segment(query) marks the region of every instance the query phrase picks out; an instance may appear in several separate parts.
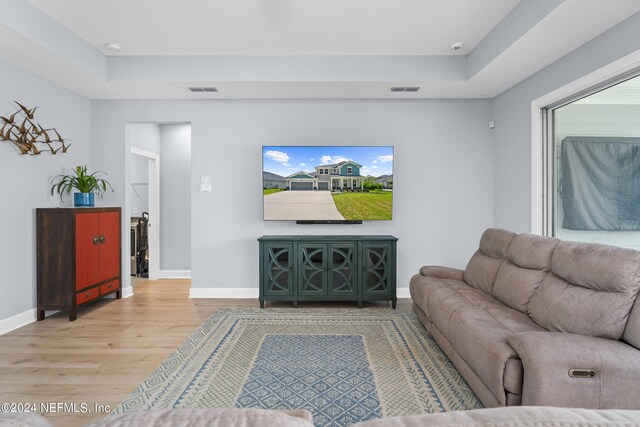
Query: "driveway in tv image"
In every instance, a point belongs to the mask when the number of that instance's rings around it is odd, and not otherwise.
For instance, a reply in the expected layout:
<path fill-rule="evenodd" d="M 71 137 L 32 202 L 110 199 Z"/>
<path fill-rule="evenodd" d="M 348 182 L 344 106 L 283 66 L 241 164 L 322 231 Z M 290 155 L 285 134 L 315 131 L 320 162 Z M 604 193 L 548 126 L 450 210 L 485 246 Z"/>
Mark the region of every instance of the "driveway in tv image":
<path fill-rule="evenodd" d="M 270 194 L 264 196 L 264 220 L 344 220 L 344 217 L 338 212 L 330 191 L 281 191 L 276 193 Z"/>

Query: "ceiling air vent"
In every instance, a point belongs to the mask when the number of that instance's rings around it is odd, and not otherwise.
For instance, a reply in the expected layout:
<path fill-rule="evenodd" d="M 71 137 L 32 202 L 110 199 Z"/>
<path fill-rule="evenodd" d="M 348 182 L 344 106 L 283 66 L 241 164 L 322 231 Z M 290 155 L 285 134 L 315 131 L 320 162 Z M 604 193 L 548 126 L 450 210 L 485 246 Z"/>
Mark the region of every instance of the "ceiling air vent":
<path fill-rule="evenodd" d="M 215 87 L 212 86 L 208 87 L 188 87 L 187 89 L 191 92 L 197 92 L 201 93 L 208 92 L 218 92 L 218 89 Z"/>
<path fill-rule="evenodd" d="M 392 92 L 417 92 L 420 88 L 420 86 L 394 86 L 390 88 L 391 93 Z"/>

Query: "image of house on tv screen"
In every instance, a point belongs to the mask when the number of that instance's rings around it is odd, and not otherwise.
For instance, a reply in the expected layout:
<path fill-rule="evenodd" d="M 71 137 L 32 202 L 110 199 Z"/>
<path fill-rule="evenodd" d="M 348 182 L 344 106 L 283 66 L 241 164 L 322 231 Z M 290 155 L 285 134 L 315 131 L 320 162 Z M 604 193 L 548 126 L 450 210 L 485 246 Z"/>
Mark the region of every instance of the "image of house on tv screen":
<path fill-rule="evenodd" d="M 263 184 L 264 220 L 325 221 L 346 221 L 391 220 L 394 182 L 393 177 L 393 165 L 394 155 L 392 146 L 263 146 Z"/>

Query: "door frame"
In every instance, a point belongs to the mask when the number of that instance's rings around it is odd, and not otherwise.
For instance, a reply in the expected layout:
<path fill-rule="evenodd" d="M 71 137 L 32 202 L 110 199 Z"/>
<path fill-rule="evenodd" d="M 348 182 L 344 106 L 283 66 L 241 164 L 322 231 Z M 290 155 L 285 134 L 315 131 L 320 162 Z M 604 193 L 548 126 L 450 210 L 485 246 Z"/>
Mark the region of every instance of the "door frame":
<path fill-rule="evenodd" d="M 157 280 L 159 276 L 160 246 L 160 175 L 160 158 L 159 154 L 140 149 L 136 147 L 130 147 L 130 153 L 136 155 L 146 158 L 148 160 L 149 200 L 149 221 L 148 232 L 149 254 L 149 280 Z"/>

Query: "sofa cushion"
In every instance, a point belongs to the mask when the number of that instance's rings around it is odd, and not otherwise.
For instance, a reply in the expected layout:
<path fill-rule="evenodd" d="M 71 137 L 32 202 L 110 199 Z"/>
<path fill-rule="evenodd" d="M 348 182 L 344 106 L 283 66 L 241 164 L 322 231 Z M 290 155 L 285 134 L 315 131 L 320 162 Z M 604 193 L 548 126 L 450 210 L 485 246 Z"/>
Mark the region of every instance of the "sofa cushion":
<path fill-rule="evenodd" d="M 622 248 L 594 244 L 571 242 L 560 242 L 554 251 L 551 260 L 551 272 L 540 285 L 532 296 L 527 308 L 529 314 L 536 323 L 551 331 L 565 332 L 619 340 L 622 336 L 633 304 L 640 288 L 640 252 Z"/>
<path fill-rule="evenodd" d="M 520 394 L 522 389 L 523 368 L 516 352 L 508 343 L 508 338 L 513 334 L 519 332 L 544 330 L 524 314 L 498 303 L 498 306 L 491 308 L 483 308 L 470 305 L 463 309 L 457 310 L 452 316 L 449 326 L 450 333 L 448 337 L 455 349 L 502 405 L 506 404 L 505 390 L 515 394 Z"/>
<path fill-rule="evenodd" d="M 39 414 L 31 412 L 0 412 L 0 427 L 55 427 L 45 418 Z"/>
<path fill-rule="evenodd" d="M 409 288 L 412 301 L 424 312 L 428 315 L 428 301 L 430 297 L 432 289 L 437 286 L 443 286 L 441 279 L 430 276 L 423 276 L 420 274 L 416 274 L 411 278 Z"/>
<path fill-rule="evenodd" d="M 155 427 L 199 427 L 203 426 L 212 427 L 256 427 L 271 426 L 294 427 L 314 427 L 313 420 L 311 413 L 305 410 L 295 410 L 289 411 L 246 408 L 222 408 L 202 409 L 191 408 L 187 409 L 165 409 L 121 414 L 108 416 L 87 426 L 88 427 L 132 427 L 136 426 Z"/>
<path fill-rule="evenodd" d="M 458 310 L 479 305 L 498 307 L 502 306 L 499 302 L 489 295 L 468 286 L 464 282 L 446 279 L 440 279 L 441 285 L 432 287 L 426 311 L 432 322 L 445 336 L 456 332 L 450 330 L 451 317 Z"/>
<path fill-rule="evenodd" d="M 450 317 L 456 310 L 470 305 L 488 308 L 498 308 L 504 305 L 490 295 L 470 287 L 462 281 L 451 279 L 445 279 L 434 277 L 428 277 L 416 275 L 410 280 L 410 292 L 414 304 L 418 306 L 431 322 L 435 324 L 444 334 L 448 334 L 448 328 Z"/>
<path fill-rule="evenodd" d="M 426 315 L 430 321 L 451 343 L 459 354 L 489 389 L 499 403 L 505 404 L 505 390 L 518 395 L 522 389 L 522 366 L 515 352 L 506 341 L 512 333 L 543 329 L 529 319 L 527 315 L 507 307 L 492 296 L 469 286 L 462 281 L 420 276 L 411 280 L 411 294 L 414 302 Z"/>
<path fill-rule="evenodd" d="M 508 306 L 524 313 L 533 294 L 546 276 L 550 268 L 552 254 L 559 241 L 558 239 L 530 234 L 520 234 L 514 238 L 507 252 L 507 260 L 500 266 L 491 294 Z"/>
<path fill-rule="evenodd" d="M 483 234 L 481 238 L 479 248 L 471 258 L 464 272 L 464 281 L 474 288 L 490 294 L 492 290 L 498 271 L 507 253 L 509 247 L 516 234 L 510 231 L 497 229 L 487 229 Z"/>
<path fill-rule="evenodd" d="M 640 427 L 640 411 L 622 410 L 599 410 L 525 406 L 517 407 L 480 409 L 467 411 L 454 411 L 432 414 L 376 419 L 352 425 L 355 427 L 455 427 L 493 427 L 498 426 L 507 427 L 538 427 L 542 426 L 555 427 Z"/>
<path fill-rule="evenodd" d="M 628 343 L 639 349 L 640 349 L 640 295 L 637 296 L 633 307 L 630 313 L 623 337 L 624 340 Z"/>

